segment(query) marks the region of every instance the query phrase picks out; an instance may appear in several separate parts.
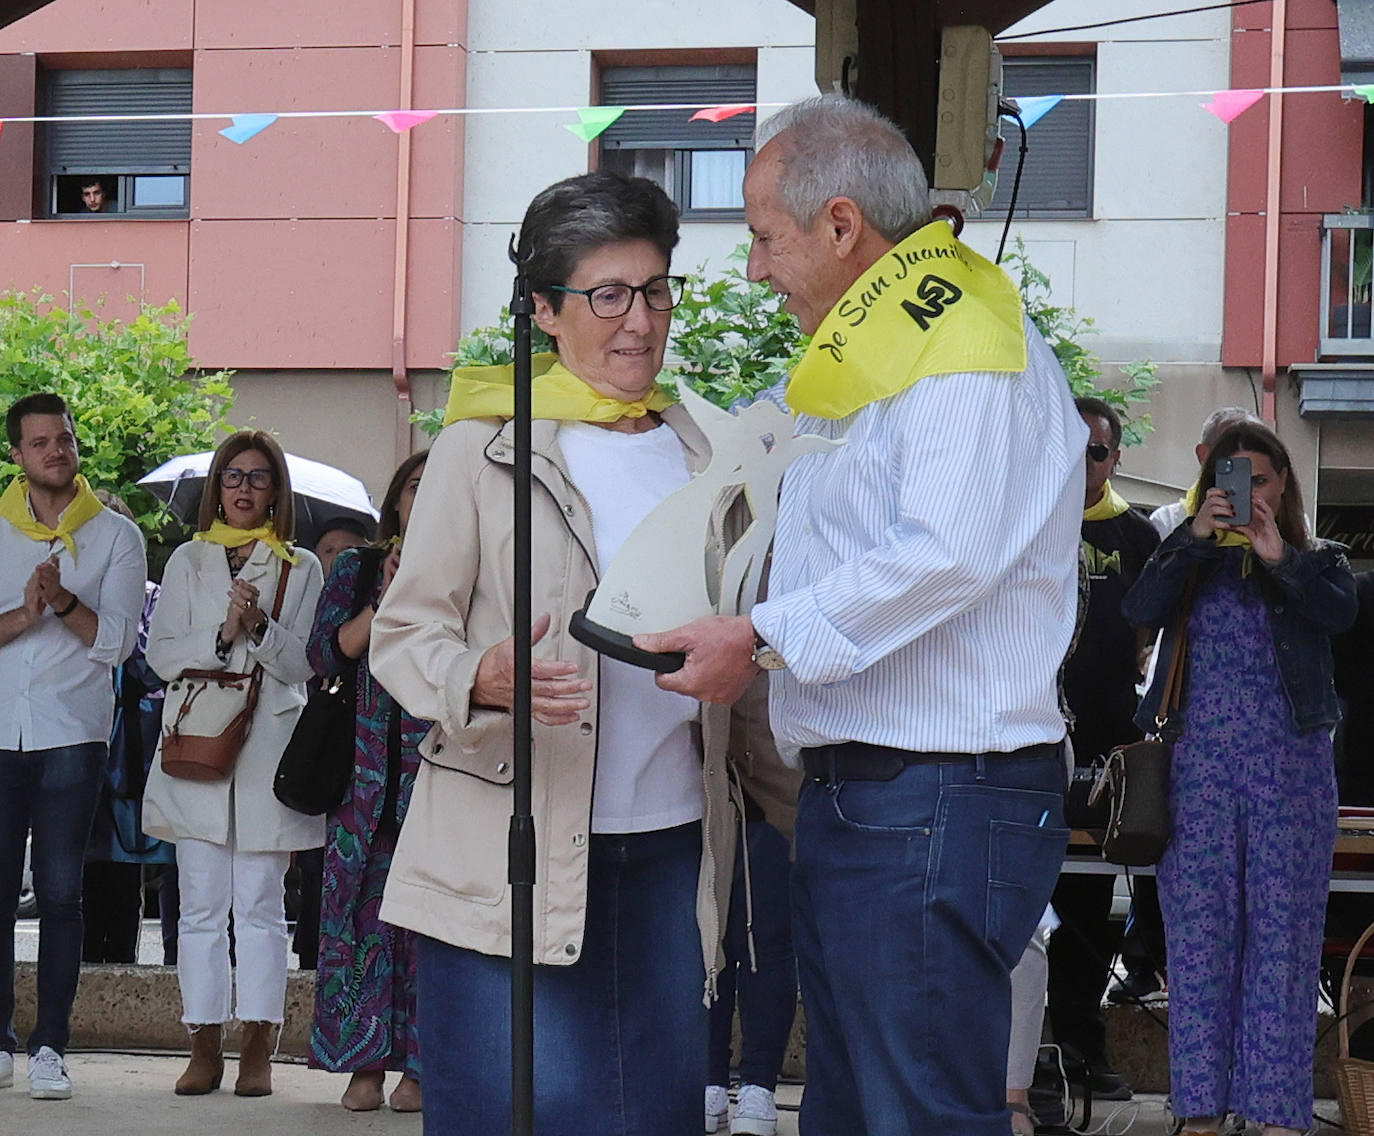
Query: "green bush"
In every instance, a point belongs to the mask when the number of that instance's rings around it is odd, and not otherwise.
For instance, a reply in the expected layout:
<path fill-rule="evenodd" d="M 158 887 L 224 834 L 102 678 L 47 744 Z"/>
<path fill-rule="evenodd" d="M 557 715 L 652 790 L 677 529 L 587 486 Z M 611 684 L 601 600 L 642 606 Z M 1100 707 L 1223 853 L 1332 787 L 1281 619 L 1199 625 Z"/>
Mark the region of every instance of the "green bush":
<path fill-rule="evenodd" d="M 198 372 L 186 346 L 190 320 L 173 301 L 161 307 L 145 306 L 134 320 L 102 319 L 99 310 L 61 308 L 45 293 L 0 292 L 0 400 L 6 407 L 24 395 L 47 390 L 61 395 L 71 407 L 81 454 L 82 471 L 94 488 L 103 488 L 122 497 L 150 538 L 160 533 L 168 517 L 156 500 L 135 482 L 170 457 L 212 448 L 218 432 L 230 429 L 225 419 L 235 397 L 229 383 L 230 371 Z M 6 447 L 0 461 L 0 477 L 6 481 L 17 472 Z"/>
<path fill-rule="evenodd" d="M 1148 402 L 1159 382 L 1154 362 L 1139 360 L 1120 365 L 1128 384 L 1121 388 L 1100 386 L 1101 359 L 1082 344 L 1083 337 L 1097 334 L 1092 317 L 1080 316 L 1074 308 L 1050 304 L 1050 278 L 1029 262 L 1023 239 L 1018 234 L 1014 251 L 1004 261 L 1004 268 L 1018 284 L 1027 313 L 1058 358 L 1075 396 L 1097 396 L 1114 408 L 1122 420 L 1124 447 L 1140 444 L 1153 427 L 1150 414 L 1139 412 L 1140 407 Z"/>
<path fill-rule="evenodd" d="M 781 381 L 799 360 L 809 340 L 767 285 L 750 282 L 739 267 L 747 258 L 747 243 L 734 249 L 724 272 L 708 279 L 706 263 L 689 273 L 685 298 L 675 310 L 669 345 L 669 359 L 660 383 L 671 390 L 677 381 L 686 381 L 709 401 L 727 407 Z M 1137 361 L 1121 366 L 1129 384 L 1121 389 L 1100 387 L 1101 360 L 1079 341 L 1095 332 L 1092 319 L 1049 303 L 1049 278 L 1030 263 L 1020 237 L 1005 266 L 1018 285 L 1028 314 L 1058 357 L 1075 395 L 1097 395 L 1121 413 L 1124 445 L 1137 445 L 1152 428 L 1149 414 L 1138 413 L 1158 383 L 1153 362 Z M 503 308 L 498 326 L 480 328 L 462 339 L 454 355 L 455 367 L 507 363 L 513 359 L 513 335 L 508 310 Z M 442 425 L 442 409 L 413 416 L 429 434 L 436 434 Z M 535 351 L 551 349 L 551 343 L 535 328 Z"/>

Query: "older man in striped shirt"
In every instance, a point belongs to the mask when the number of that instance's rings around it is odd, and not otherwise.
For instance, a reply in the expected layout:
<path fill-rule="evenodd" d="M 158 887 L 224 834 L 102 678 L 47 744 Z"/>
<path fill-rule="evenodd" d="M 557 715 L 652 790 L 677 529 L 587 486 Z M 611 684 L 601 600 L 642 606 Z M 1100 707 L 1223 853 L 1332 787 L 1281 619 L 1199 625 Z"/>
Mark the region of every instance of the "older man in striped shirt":
<path fill-rule="evenodd" d="M 1023 315 L 1011 281 L 931 218 L 921 163 L 896 127 L 851 99 L 828 95 L 789 107 L 767 123 L 743 190 L 753 239 L 749 277 L 769 283 L 814 339 L 786 389 L 800 431 L 845 439 L 843 447 L 795 460 L 783 482 L 769 597 L 745 617 L 715 617 L 636 642 L 647 649 L 686 651 L 686 665 L 659 684 L 712 701 L 731 702 L 760 666 L 772 670 L 770 712 L 777 741 L 807 773 L 799 803 L 793 895 L 796 945 L 808 1026 L 808 1080 L 800 1120 L 804 1136 L 1004 1136 L 1010 1126 L 1003 1095 L 1010 1012 L 1009 977 L 1054 887 L 1067 835 L 1062 818 L 1064 728 L 1055 681 L 1073 632 L 1086 432 L 1054 355 Z"/>

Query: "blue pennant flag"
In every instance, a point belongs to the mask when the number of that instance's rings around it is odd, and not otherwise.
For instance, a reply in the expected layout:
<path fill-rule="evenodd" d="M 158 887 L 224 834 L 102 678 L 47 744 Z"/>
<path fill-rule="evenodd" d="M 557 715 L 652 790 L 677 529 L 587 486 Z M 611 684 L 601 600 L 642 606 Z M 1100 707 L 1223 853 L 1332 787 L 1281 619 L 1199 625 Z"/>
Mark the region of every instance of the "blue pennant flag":
<path fill-rule="evenodd" d="M 232 116 L 232 124 L 218 131 L 221 135 L 238 144 L 244 144 L 278 120 L 278 115 L 270 113 L 239 114 Z"/>

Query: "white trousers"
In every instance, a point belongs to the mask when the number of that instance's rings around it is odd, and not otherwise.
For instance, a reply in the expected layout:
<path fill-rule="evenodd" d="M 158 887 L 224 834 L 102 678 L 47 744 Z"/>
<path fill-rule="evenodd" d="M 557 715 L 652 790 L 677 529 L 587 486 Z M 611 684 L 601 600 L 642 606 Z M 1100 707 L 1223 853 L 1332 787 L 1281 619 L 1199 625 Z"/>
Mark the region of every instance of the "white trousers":
<path fill-rule="evenodd" d="M 178 972 L 185 1024 L 215 1024 L 231 1020 L 283 1022 L 286 985 L 288 940 L 284 909 L 283 877 L 290 863 L 290 852 L 247 852 L 235 850 L 232 830 L 228 845 L 183 838 L 176 845 L 180 900 Z M 237 965 L 237 1003 L 231 1008 L 231 975 L 228 928 L 231 907 L 234 915 L 235 956 Z"/>
<path fill-rule="evenodd" d="M 1048 980 L 1047 944 L 1049 936 L 1059 921 L 1048 908 L 1016 967 L 1011 971 L 1012 1011 L 1006 1086 L 1008 1090 L 1026 1090 L 1032 1084 L 1037 1056 L 1041 1041 Z"/>

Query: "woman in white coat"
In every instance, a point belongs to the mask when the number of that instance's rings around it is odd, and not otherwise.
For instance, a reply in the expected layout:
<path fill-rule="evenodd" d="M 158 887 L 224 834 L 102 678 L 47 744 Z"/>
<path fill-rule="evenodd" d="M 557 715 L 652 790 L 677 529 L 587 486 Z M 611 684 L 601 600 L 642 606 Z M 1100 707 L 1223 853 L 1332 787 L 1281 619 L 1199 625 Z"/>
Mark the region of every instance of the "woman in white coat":
<path fill-rule="evenodd" d="M 146 651 L 147 662 L 170 684 L 187 669 L 247 672 L 261 664 L 264 680 L 250 730 L 231 775 L 220 781 L 199 781 L 170 777 L 156 760 L 148 778 L 143 815 L 144 832 L 177 843 L 180 898 L 178 970 L 185 1022 L 192 1035 L 192 1061 L 174 1088 L 178 1095 L 198 1095 L 218 1088 L 223 1074 L 223 1025 L 234 1016 L 244 1024 L 236 1095 L 269 1095 L 272 1026 L 283 1021 L 288 947 L 282 881 L 292 851 L 323 844 L 323 820 L 291 811 L 274 799 L 272 784 L 278 762 L 306 700 L 305 683 L 312 673 L 305 649 L 323 579 L 319 563 L 309 552 L 293 550 L 294 517 L 289 476 L 280 446 L 265 433 L 240 431 L 217 449 L 205 484 L 195 538 L 176 549 L 168 561 Z M 228 924 L 233 909 L 237 967 L 237 999 L 232 1008 Z M 287 573 L 279 616 L 272 613 L 282 572 Z"/>

